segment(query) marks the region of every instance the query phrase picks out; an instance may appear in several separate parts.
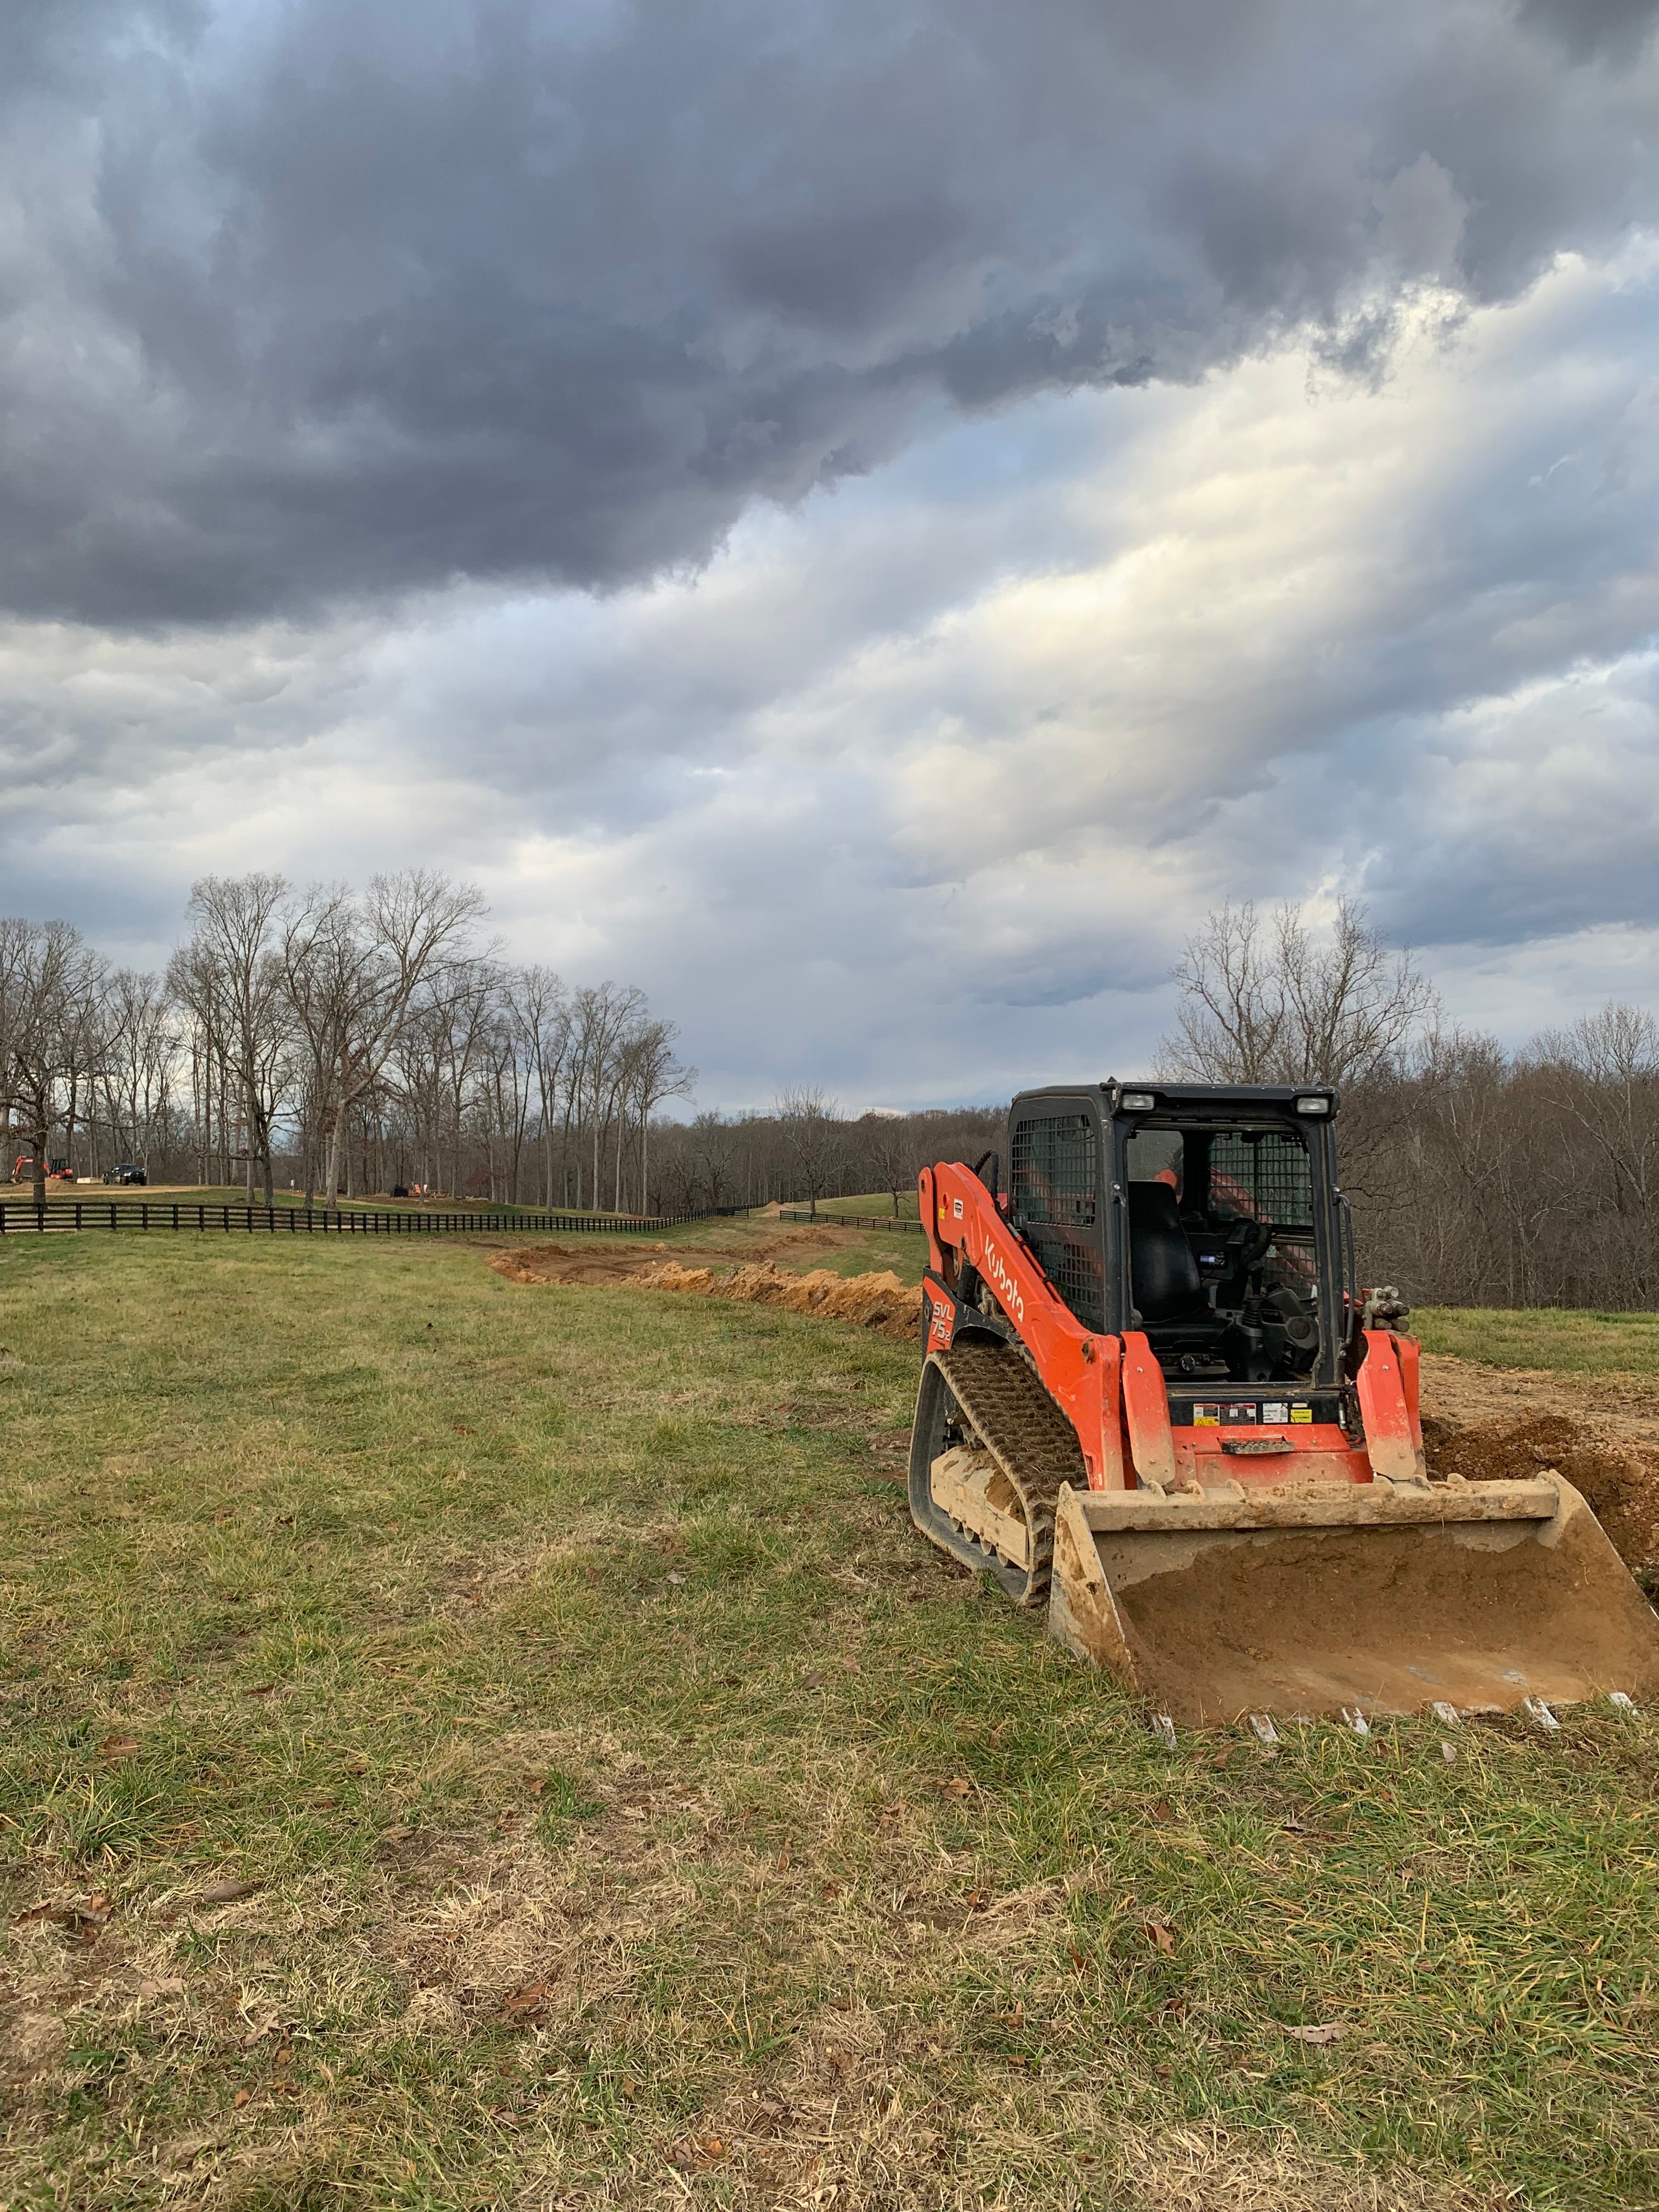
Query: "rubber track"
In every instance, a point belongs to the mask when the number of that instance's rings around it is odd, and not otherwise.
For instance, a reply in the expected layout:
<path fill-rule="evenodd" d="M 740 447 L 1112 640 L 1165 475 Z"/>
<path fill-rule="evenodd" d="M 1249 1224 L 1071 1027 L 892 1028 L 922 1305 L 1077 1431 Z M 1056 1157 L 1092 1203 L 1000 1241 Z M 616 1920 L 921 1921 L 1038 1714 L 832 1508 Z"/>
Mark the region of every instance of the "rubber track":
<path fill-rule="evenodd" d="M 1022 1604 L 1035 1607 L 1047 1594 L 1051 1573 L 1055 1501 L 1061 1483 L 1084 1487 L 1087 1477 L 1074 1429 L 1020 1350 L 970 1342 L 933 1356 L 963 1416 L 1017 1492 L 1030 1533 L 1030 1567 Z"/>

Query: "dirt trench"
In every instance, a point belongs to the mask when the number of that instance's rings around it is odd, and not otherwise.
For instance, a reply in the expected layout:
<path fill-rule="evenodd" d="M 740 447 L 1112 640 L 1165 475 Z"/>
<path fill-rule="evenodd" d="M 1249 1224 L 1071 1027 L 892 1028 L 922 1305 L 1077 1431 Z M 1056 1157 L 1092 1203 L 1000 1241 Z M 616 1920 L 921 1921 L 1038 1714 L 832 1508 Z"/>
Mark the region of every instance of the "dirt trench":
<path fill-rule="evenodd" d="M 660 1245 L 643 1255 L 638 1247 L 623 1250 L 552 1245 L 498 1253 L 488 1264 L 518 1283 L 599 1284 L 754 1303 L 872 1328 L 896 1341 L 916 1342 L 919 1336 L 920 1291 L 886 1269 L 848 1278 L 822 1267 L 801 1273 L 776 1265 L 779 1255 L 798 1262 L 861 1241 L 859 1233 L 811 1227 L 727 1249 L 707 1243 L 677 1252 Z M 735 1267 L 710 1266 L 710 1261 L 737 1261 Z"/>

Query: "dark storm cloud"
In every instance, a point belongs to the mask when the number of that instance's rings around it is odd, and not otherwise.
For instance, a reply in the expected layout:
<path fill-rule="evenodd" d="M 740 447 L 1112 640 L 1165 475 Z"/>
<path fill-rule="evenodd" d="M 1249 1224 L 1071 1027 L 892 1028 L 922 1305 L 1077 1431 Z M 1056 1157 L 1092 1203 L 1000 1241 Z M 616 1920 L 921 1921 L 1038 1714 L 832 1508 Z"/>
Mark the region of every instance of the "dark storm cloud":
<path fill-rule="evenodd" d="M 225 621 L 474 576 L 535 575 L 601 588 L 702 558 L 751 499 L 792 500 L 890 454 L 930 404 L 984 408 L 1041 390 L 1188 377 L 1311 320 L 1350 366 L 1376 356 L 1402 289 L 1437 281 L 1479 301 L 1510 296 L 1564 246 L 1595 246 L 1653 210 L 1651 8 L 1585 0 L 1421 0 L 1336 13 L 1314 1 L 852 0 L 831 9 L 764 0 L 636 0 L 635 6 L 347 0 L 233 7 L 33 0 L 10 33 L 5 132 L 12 244 L 4 289 L 9 468 L 5 592 L 15 610 L 123 625 Z"/>
<path fill-rule="evenodd" d="M 1555 36 L 1570 54 L 1580 58 L 1606 53 L 1623 61 L 1634 56 L 1651 34 L 1659 15 L 1659 0 L 1522 0 L 1522 21 L 1544 28 Z"/>

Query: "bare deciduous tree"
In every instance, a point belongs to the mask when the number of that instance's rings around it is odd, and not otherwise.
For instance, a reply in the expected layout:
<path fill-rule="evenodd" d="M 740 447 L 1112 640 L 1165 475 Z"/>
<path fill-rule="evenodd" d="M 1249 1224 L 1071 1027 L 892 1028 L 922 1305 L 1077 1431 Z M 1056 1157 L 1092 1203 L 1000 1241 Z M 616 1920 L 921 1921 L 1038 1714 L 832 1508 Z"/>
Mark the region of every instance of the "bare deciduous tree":
<path fill-rule="evenodd" d="M 514 971 L 507 985 L 508 1011 L 517 1040 L 527 1063 L 539 1110 L 542 1203 L 553 1206 L 554 1139 L 557 1097 L 571 1040 L 571 1015 L 564 986 L 556 973 L 544 965 L 535 964 Z"/>
<path fill-rule="evenodd" d="M 226 1054 L 233 1073 L 244 1128 L 247 1196 L 252 1198 L 256 1167 L 261 1171 L 265 1202 L 270 1204 L 273 1194 L 271 1127 L 292 1078 L 288 1052 L 292 1014 L 281 953 L 280 915 L 289 890 L 281 875 L 255 871 L 240 878 L 204 877 L 192 888 L 189 908 L 196 922 L 187 963 L 192 976 L 211 975 L 218 994 Z"/>
<path fill-rule="evenodd" d="M 838 1101 L 817 1086 L 798 1086 L 781 1093 L 775 1109 L 782 1141 L 801 1185 L 796 1194 L 808 1197 L 810 1215 L 816 1217 L 817 1198 L 827 1194 L 843 1148 L 847 1126 Z"/>
<path fill-rule="evenodd" d="M 307 1008 L 307 1033 L 329 1133 L 325 1203 L 334 1204 L 345 1166 L 349 1124 L 353 1108 L 381 1079 L 417 995 L 424 986 L 435 986 L 441 969 L 464 952 L 469 931 L 485 908 L 481 892 L 433 871 L 417 869 L 374 878 L 361 901 L 337 889 L 313 892 L 289 931 L 283 957 L 294 999 Z"/>
<path fill-rule="evenodd" d="M 36 1206 L 44 1205 L 52 1134 L 70 1113 L 69 1085 L 87 1066 L 88 1028 L 104 972 L 102 961 L 72 925 L 57 921 L 37 926 L 15 920 L 0 924 L 0 1096 L 9 1125 L 19 1128 L 30 1146 L 32 1188 Z"/>
<path fill-rule="evenodd" d="M 640 1144 L 640 1178 L 639 1212 L 649 1213 L 649 1132 L 652 1115 L 667 1098 L 690 1096 L 696 1082 L 697 1070 L 680 1063 L 672 1049 L 678 1033 L 675 1024 L 666 1020 L 648 1019 L 640 1022 L 625 1045 L 625 1097 L 636 1119 Z"/>
<path fill-rule="evenodd" d="M 1327 930 L 1317 929 L 1292 905 L 1283 905 L 1265 925 L 1253 904 L 1224 905 L 1188 942 L 1173 973 L 1181 993 L 1176 1031 L 1158 1049 L 1164 1071 L 1201 1080 L 1235 1083 L 1331 1083 L 1341 1088 L 1396 1067 L 1407 1045 L 1432 1018 L 1438 1002 L 1431 985 L 1418 972 L 1409 951 L 1388 948 L 1358 903 L 1344 899 Z"/>

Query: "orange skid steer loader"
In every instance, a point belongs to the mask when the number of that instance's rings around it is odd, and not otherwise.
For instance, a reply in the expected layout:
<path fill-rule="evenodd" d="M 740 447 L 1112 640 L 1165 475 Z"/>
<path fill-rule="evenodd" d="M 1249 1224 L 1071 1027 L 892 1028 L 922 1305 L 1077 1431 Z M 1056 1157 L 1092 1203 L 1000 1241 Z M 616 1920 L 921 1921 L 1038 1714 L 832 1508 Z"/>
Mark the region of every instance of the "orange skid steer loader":
<path fill-rule="evenodd" d="M 1337 1184 L 1332 1089 L 1112 1083 L 1023 1093 L 1011 1109 L 1007 1192 L 995 1157 L 922 1170 L 919 1208 L 929 1240 L 924 1356 L 908 1475 L 912 1516 L 925 1535 L 1030 1607 L 1048 1603 L 1051 1632 L 1169 1717 L 1199 1725 L 1249 1713 L 1364 1716 L 1435 1706 L 1478 1711 L 1659 1691 L 1659 1622 L 1581 1496 L 1558 1474 L 1480 1483 L 1428 1479 L 1418 1411 L 1418 1352 L 1395 1294 L 1358 1291 L 1349 1210 Z"/>

